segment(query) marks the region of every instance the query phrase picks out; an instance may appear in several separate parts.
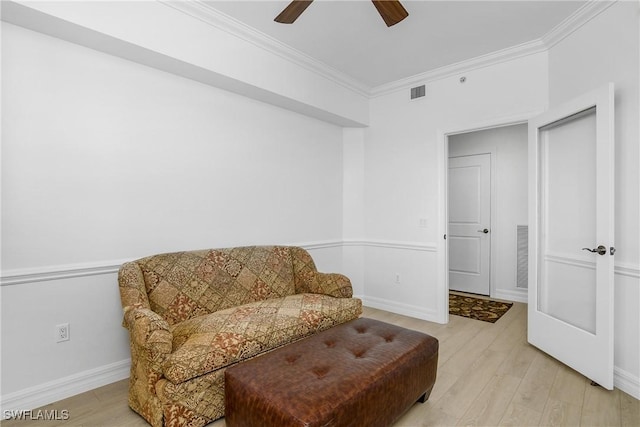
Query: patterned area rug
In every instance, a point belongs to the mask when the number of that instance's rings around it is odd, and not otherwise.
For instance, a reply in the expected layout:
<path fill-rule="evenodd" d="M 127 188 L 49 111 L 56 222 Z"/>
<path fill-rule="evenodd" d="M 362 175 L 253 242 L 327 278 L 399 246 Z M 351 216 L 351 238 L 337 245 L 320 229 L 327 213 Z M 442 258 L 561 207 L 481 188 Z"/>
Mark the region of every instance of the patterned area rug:
<path fill-rule="evenodd" d="M 508 303 L 471 297 L 449 293 L 449 314 L 466 317 L 487 322 L 494 323 L 512 307 L 513 303 Z"/>

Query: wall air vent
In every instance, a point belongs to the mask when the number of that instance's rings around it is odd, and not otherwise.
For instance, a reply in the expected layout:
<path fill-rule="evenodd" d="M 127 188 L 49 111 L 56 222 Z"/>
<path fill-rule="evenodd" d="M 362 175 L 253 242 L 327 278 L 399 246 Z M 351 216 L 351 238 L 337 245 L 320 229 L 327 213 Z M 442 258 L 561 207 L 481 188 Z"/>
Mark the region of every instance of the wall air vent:
<path fill-rule="evenodd" d="M 517 225 L 517 280 L 516 284 L 517 288 L 528 289 L 528 225 Z"/>
<path fill-rule="evenodd" d="M 411 98 L 412 100 L 417 98 L 424 97 L 425 95 L 425 85 L 421 85 L 413 88 L 411 88 Z"/>

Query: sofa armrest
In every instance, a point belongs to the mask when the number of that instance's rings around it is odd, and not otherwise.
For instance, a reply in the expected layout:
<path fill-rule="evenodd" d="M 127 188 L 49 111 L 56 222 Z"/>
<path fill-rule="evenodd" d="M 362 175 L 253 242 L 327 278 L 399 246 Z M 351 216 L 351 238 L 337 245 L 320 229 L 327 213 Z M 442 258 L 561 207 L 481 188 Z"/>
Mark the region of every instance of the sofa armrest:
<path fill-rule="evenodd" d="M 138 347 L 146 356 L 150 362 L 161 364 L 167 355 L 172 352 L 172 343 L 173 337 L 166 320 L 156 313 L 149 309 L 136 307 L 125 307 L 123 326 L 129 330 L 132 343 Z"/>
<path fill-rule="evenodd" d="M 118 281 L 122 306 L 125 307 L 137 307 L 150 308 L 148 297 L 145 285 L 145 281 L 143 273 L 137 262 L 126 262 L 120 268 L 118 274 Z"/>
<path fill-rule="evenodd" d="M 320 293 L 339 298 L 349 298 L 353 296 L 352 286 L 349 278 L 339 273 L 326 273 L 316 272 L 316 282 L 318 289 L 313 289 L 315 293 Z"/>

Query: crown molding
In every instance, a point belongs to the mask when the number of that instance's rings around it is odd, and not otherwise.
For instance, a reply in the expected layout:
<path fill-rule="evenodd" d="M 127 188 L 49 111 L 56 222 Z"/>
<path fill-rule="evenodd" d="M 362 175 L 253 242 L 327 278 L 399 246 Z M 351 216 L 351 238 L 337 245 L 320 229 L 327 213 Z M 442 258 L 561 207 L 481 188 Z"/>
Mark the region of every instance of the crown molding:
<path fill-rule="evenodd" d="M 590 0 L 564 20 L 541 38 L 548 50 L 557 44 L 587 23 L 614 4 L 619 0 Z"/>
<path fill-rule="evenodd" d="M 620 0 L 589 0 L 581 7 L 542 37 L 538 39 L 445 66 L 381 85 L 372 87 L 288 45 L 217 10 L 201 0 L 158 0 L 159 3 L 199 20 L 215 28 L 247 42 L 328 80 L 367 99 L 378 97 L 414 86 L 438 80 L 530 55 L 547 51 Z"/>
<path fill-rule="evenodd" d="M 377 97 L 418 85 L 442 79 L 466 72 L 490 66 L 529 55 L 547 51 L 617 2 L 619 0 L 587 0 L 589 1 L 547 33 L 540 38 L 535 40 L 449 65 L 432 70 L 372 88 L 370 92 L 370 97 Z"/>
<path fill-rule="evenodd" d="M 221 12 L 200 0 L 185 1 L 167 0 L 159 0 L 160 3 L 184 13 L 205 23 L 265 50 L 305 69 L 321 76 L 345 88 L 365 97 L 369 97 L 371 87 L 356 79 L 284 43 Z"/>
<path fill-rule="evenodd" d="M 166 0 L 158 0 L 163 4 L 173 8 L 259 47 L 359 94 L 370 99 L 385 95 L 417 85 L 439 80 L 462 73 L 498 64 L 526 56 L 547 51 L 618 1 L 619 0 L 590 0 L 541 38 L 449 65 L 374 87 L 369 86 L 352 77 L 281 42 L 213 8 L 201 0 L 186 1 Z"/>
<path fill-rule="evenodd" d="M 538 39 L 533 41 L 507 48 L 484 55 L 442 67 L 372 88 L 370 94 L 372 98 L 384 95 L 413 86 L 447 78 L 460 73 L 482 68 L 526 56 L 546 51 L 547 49 L 542 40 Z"/>

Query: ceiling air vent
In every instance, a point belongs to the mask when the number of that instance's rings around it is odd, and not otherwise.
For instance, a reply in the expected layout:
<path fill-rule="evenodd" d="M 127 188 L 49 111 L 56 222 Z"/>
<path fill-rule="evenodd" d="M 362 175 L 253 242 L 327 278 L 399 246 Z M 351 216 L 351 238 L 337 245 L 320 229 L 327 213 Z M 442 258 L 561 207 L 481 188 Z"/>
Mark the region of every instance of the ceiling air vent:
<path fill-rule="evenodd" d="M 422 85 L 417 87 L 411 88 L 411 98 L 412 100 L 417 98 L 424 97 L 425 95 L 425 85 Z"/>

